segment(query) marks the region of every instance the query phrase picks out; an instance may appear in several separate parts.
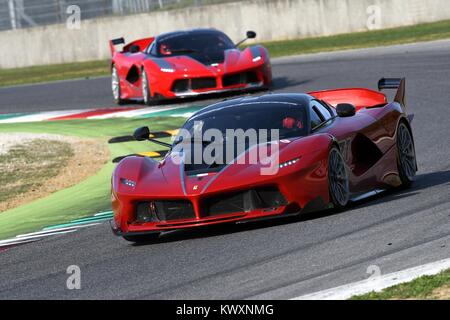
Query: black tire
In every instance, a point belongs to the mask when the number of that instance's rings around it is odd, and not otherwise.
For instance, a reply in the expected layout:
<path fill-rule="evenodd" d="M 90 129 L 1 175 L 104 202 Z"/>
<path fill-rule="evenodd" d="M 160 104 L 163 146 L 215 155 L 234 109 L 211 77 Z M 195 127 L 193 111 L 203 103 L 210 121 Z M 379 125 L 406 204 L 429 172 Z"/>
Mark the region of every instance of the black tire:
<path fill-rule="evenodd" d="M 114 100 L 117 105 L 122 105 L 126 103 L 126 100 L 121 99 L 120 79 L 116 68 L 114 64 L 111 70 L 111 87 Z"/>
<path fill-rule="evenodd" d="M 336 209 L 341 210 L 346 207 L 349 201 L 350 197 L 349 186 L 349 182 L 348 175 L 344 160 L 338 148 L 336 147 L 332 147 L 329 153 L 328 162 L 328 179 L 330 199 L 331 202 Z"/>
<path fill-rule="evenodd" d="M 409 188 L 414 181 L 416 174 L 417 170 L 417 166 L 415 150 L 414 142 L 410 130 L 404 122 L 401 122 L 398 127 L 397 130 L 396 145 L 397 143 L 397 166 L 401 183 L 401 188 Z"/>
<path fill-rule="evenodd" d="M 159 237 L 159 233 L 155 233 L 153 234 L 135 235 L 122 236 L 127 241 L 135 243 L 148 243 L 157 240 Z"/>
<path fill-rule="evenodd" d="M 148 79 L 148 77 L 144 69 L 141 70 L 142 74 L 141 87 L 142 91 L 143 101 L 145 105 L 151 106 L 155 105 L 157 101 L 151 94 L 150 85 Z"/>

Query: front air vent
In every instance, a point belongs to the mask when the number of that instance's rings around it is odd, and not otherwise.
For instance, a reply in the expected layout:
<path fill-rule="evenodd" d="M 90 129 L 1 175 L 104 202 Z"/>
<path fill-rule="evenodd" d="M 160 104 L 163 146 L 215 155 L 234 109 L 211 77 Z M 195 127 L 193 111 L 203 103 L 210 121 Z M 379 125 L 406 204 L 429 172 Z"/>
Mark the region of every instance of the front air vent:
<path fill-rule="evenodd" d="M 187 92 L 189 89 L 189 79 L 184 79 L 180 80 L 175 80 L 172 86 L 171 91 L 177 93 L 183 92 Z"/>
<path fill-rule="evenodd" d="M 191 89 L 194 90 L 211 89 L 216 87 L 217 86 L 215 78 L 193 78 L 195 79 L 191 79 Z"/>
<path fill-rule="evenodd" d="M 195 212 L 193 206 L 191 202 L 186 200 L 157 200 L 155 201 L 149 201 L 141 202 L 136 205 L 136 214 L 135 221 L 139 223 L 155 222 L 166 221 L 170 221 L 186 219 L 195 219 Z"/>
<path fill-rule="evenodd" d="M 249 212 L 258 209 L 263 209 L 276 208 L 287 205 L 288 203 L 284 196 L 280 192 L 277 187 L 268 186 L 270 187 L 265 187 L 230 193 L 221 194 L 205 199 L 202 203 L 202 214 L 208 216 L 213 216 L 243 212 Z"/>
<path fill-rule="evenodd" d="M 223 79 L 223 86 L 225 87 L 239 85 L 247 84 L 256 83 L 258 82 L 258 78 L 256 73 L 252 71 L 247 72 L 239 73 L 224 76 Z"/>

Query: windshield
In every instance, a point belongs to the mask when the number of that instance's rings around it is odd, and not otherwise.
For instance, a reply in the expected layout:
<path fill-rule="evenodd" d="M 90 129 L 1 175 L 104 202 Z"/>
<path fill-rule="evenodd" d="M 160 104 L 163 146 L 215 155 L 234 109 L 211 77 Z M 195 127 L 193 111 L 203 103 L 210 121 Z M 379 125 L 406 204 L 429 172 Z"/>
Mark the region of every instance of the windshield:
<path fill-rule="evenodd" d="M 270 140 L 270 130 L 277 130 L 279 139 L 286 139 L 303 136 L 307 135 L 306 120 L 306 107 L 295 103 L 267 102 L 258 102 L 256 103 L 242 103 L 217 109 L 210 110 L 193 117 L 187 121 L 183 128 L 185 132 L 189 132 L 189 137 L 203 137 L 208 129 L 215 129 L 220 131 L 225 138 L 227 134 L 227 129 L 235 130 L 240 129 L 244 131 L 251 129 L 258 131 L 262 129 L 266 129 Z M 182 139 L 175 139 L 176 142 Z"/>
<path fill-rule="evenodd" d="M 163 56 L 191 55 L 200 54 L 211 54 L 222 53 L 228 49 L 233 49 L 234 45 L 230 39 L 224 34 L 217 32 L 207 32 L 203 33 L 190 33 L 170 35 L 160 38 L 157 47 L 158 55 Z"/>
<path fill-rule="evenodd" d="M 206 172 L 216 172 L 251 148 L 255 152 L 250 155 L 244 157 L 252 164 L 251 159 L 262 159 L 258 148 L 252 148 L 257 145 L 263 146 L 270 142 L 307 135 L 308 130 L 306 126 L 306 107 L 297 103 L 283 102 L 260 102 L 240 103 L 233 105 L 206 109 L 188 120 L 176 137 L 172 149 L 173 153 L 184 153 L 185 171 L 191 174 L 202 174 Z"/>

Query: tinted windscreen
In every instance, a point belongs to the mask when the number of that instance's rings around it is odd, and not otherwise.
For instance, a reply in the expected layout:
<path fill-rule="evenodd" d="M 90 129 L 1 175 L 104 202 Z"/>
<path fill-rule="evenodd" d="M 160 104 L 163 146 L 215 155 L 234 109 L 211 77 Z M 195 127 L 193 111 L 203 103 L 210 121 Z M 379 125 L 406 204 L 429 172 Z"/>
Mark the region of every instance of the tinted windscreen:
<path fill-rule="evenodd" d="M 183 126 L 175 140 L 172 151 L 184 153 L 185 171 L 189 174 L 195 174 L 220 170 L 226 165 L 251 148 L 253 150 L 252 156 L 248 154 L 242 159 L 260 159 L 258 148 L 252 148 L 254 146 L 267 146 L 268 142 L 277 140 L 303 136 L 307 135 L 306 120 L 306 107 L 295 103 L 269 102 L 255 102 L 251 103 L 242 103 L 231 106 L 211 109 L 194 116 Z"/>
<path fill-rule="evenodd" d="M 159 56 L 166 57 L 183 55 L 187 55 L 203 63 L 219 63 L 223 62 L 224 56 L 224 50 L 233 49 L 234 45 L 231 41 L 225 34 L 212 32 L 208 32 L 206 33 L 191 33 L 175 35 L 170 35 L 163 38 L 159 39 L 157 46 L 157 53 Z"/>
<path fill-rule="evenodd" d="M 225 138 L 227 129 L 241 129 L 245 131 L 252 129 L 260 130 L 265 129 L 269 131 L 273 129 L 278 130 L 280 139 L 298 137 L 307 135 L 306 120 L 306 107 L 295 103 L 267 102 L 259 102 L 255 103 L 242 103 L 237 105 L 220 108 L 205 112 L 193 117 L 182 127 L 188 131 L 192 135 L 201 133 L 202 135 L 209 129 L 216 129 L 222 132 Z"/>

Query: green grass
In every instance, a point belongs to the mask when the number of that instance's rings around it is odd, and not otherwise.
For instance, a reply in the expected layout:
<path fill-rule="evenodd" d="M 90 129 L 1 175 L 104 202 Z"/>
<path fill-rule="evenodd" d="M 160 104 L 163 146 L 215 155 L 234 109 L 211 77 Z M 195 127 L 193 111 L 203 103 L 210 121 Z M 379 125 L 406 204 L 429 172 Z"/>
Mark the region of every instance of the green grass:
<path fill-rule="evenodd" d="M 292 40 L 263 43 L 268 49 L 272 57 L 276 57 L 307 53 L 311 53 L 373 47 L 428 41 L 450 38 L 450 20 L 441 22 L 389 29 L 340 35 L 327 37 L 312 38 L 301 40 Z"/>
<path fill-rule="evenodd" d="M 101 60 L 99 61 L 94 61 L 75 63 L 60 64 L 20 68 L 8 69 L 0 69 L 0 86 L 11 86 L 16 85 L 38 83 L 50 81 L 66 80 L 70 79 L 94 77 L 107 75 L 109 72 L 109 61 L 105 60 Z"/>
<path fill-rule="evenodd" d="M 0 239 L 9 238 L 18 234 L 39 230 L 46 226 L 57 224 L 88 216 L 101 211 L 110 210 L 110 180 L 114 164 L 108 163 L 95 175 L 77 185 L 54 193 L 46 197 L 4 212 L 0 214 Z M 138 119 L 77 120 L 50 122 L 4 124 L 0 125 L 0 132 L 18 132 L 55 133 L 83 137 L 100 137 L 106 140 L 111 137 L 130 134 L 137 127 L 149 124 L 153 131 L 174 129 L 179 128 L 185 119 L 181 118 L 165 117 L 166 118 Z M 114 144 L 109 145 L 112 158 L 138 152 L 163 150 L 161 147 L 147 142 L 132 142 L 128 143 Z"/>
<path fill-rule="evenodd" d="M 423 276 L 411 282 L 397 285 L 386 289 L 380 292 L 372 292 L 364 295 L 352 297 L 353 300 L 379 300 L 398 299 L 402 300 L 407 299 L 436 299 L 435 293 L 437 289 L 450 285 L 450 269 L 437 275 L 431 276 Z M 450 295 L 445 298 L 450 300 Z"/>
<path fill-rule="evenodd" d="M 278 57 L 300 54 L 373 47 L 416 42 L 423 41 L 427 41 L 450 38 L 450 20 L 440 22 L 390 29 L 339 35 L 335 36 L 268 42 L 261 43 L 269 49 L 271 57 Z M 4 86 L 79 78 L 109 75 L 109 62 L 106 60 L 88 62 L 52 65 L 48 66 L 40 66 L 12 69 L 0 69 L 0 86 Z"/>
<path fill-rule="evenodd" d="M 69 159 L 74 155 L 69 143 L 60 141 L 52 141 L 37 139 L 14 146 L 6 153 L 0 155 L 0 202 L 10 200 L 20 195 L 40 187 L 45 180 L 55 177 L 65 165 Z"/>

